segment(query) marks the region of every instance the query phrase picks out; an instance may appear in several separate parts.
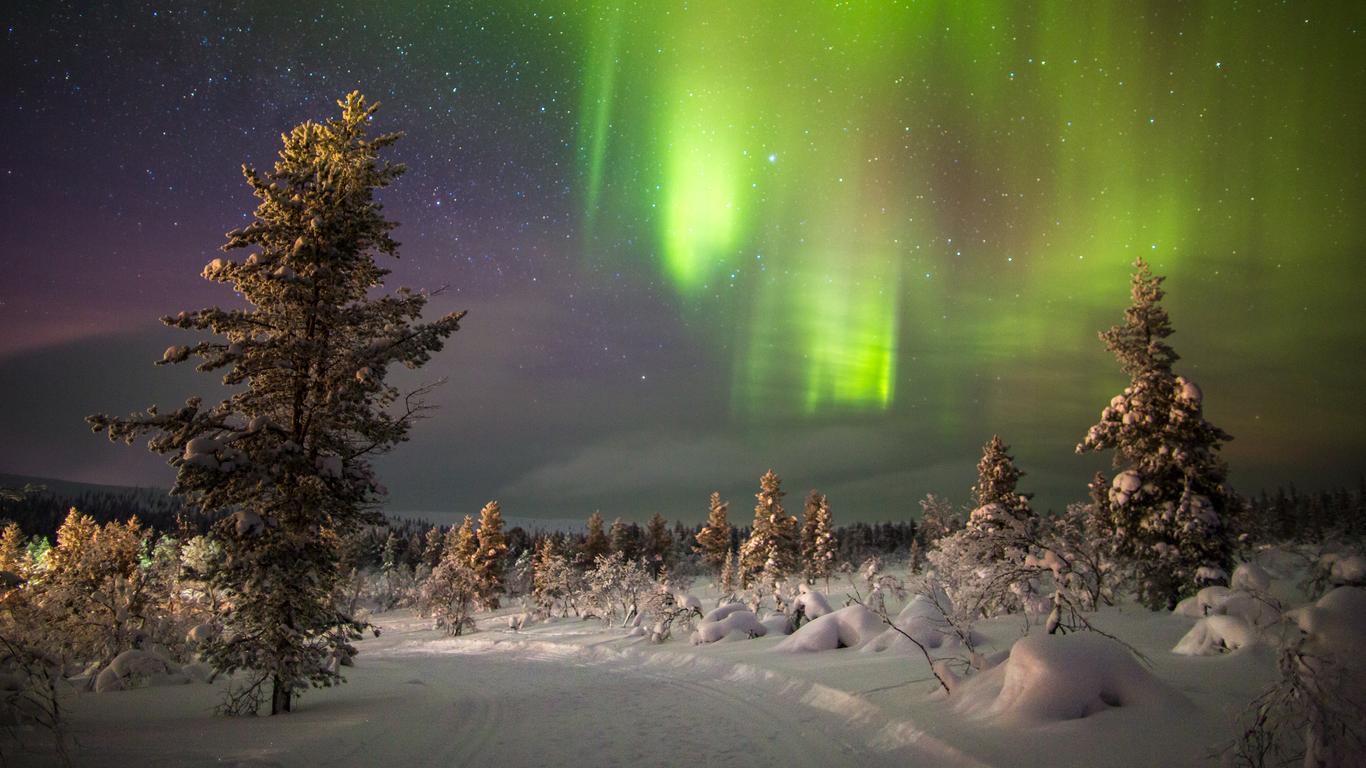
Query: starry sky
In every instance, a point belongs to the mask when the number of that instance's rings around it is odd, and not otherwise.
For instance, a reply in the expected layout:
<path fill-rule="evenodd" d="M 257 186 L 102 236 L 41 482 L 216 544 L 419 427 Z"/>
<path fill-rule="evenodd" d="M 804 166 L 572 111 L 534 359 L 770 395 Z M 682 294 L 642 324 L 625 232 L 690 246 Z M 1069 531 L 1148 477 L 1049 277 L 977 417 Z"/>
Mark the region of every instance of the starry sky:
<path fill-rule="evenodd" d="M 707 493 L 719 489 L 744 517 L 760 473 L 773 466 L 794 496 L 819 486 L 841 520 L 904 519 L 927 491 L 964 502 L 982 443 L 1000 432 L 1045 508 L 1083 498 L 1089 474 L 1109 463 L 1071 450 L 1125 379 L 1095 336 L 1122 316 L 1130 262 L 1140 255 L 1166 276 L 1180 371 L 1203 386 L 1207 416 L 1236 437 L 1226 451 L 1238 488 L 1355 486 L 1366 447 L 1366 328 L 1362 127 L 1366 113 L 1364 3 L 1153 3 L 644 1 L 409 3 L 52 3 L 8 3 L 0 13 L 0 126 L 0 471 L 104 483 L 170 486 L 173 472 L 155 456 L 90 436 L 81 417 L 215 393 L 212 377 L 150 364 L 182 333 L 159 327 L 159 315 L 234 300 L 197 273 L 254 207 L 239 166 L 269 167 L 284 129 L 335 113 L 334 99 L 354 88 L 383 103 L 377 128 L 406 132 L 390 156 L 410 169 L 382 198 L 403 247 L 389 284 L 433 290 L 432 313 L 469 309 L 463 328 L 434 363 L 401 382 L 448 381 L 431 399 L 440 408 L 380 467 L 392 509 L 447 520 L 497 497 L 514 517 L 705 518 Z"/>

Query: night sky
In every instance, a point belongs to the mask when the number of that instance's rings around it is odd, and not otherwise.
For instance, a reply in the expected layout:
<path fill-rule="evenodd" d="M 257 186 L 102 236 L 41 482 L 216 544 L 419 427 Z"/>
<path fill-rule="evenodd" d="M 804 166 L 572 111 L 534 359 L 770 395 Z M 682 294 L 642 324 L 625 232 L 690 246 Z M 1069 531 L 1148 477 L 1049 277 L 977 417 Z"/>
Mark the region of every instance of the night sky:
<path fill-rule="evenodd" d="M 336 112 L 335 99 L 354 88 L 383 103 L 376 128 L 407 133 L 389 156 L 410 169 L 382 198 L 403 245 L 389 285 L 438 290 L 430 312 L 471 311 L 444 353 L 405 383 L 450 379 L 432 400 L 442 407 L 380 466 L 393 509 L 449 519 L 497 497 L 512 517 L 704 517 L 708 492 L 720 489 L 744 519 L 760 473 L 773 466 L 794 496 L 814 486 L 829 493 L 836 520 L 906 518 L 926 491 L 965 501 L 982 442 L 1000 432 L 1045 508 L 1084 498 L 1087 479 L 1109 459 L 1074 456 L 1073 447 L 1125 379 L 1095 335 L 1122 317 L 1130 262 L 1141 255 L 1166 276 L 1180 372 L 1203 386 L 1207 417 L 1236 436 L 1226 451 L 1239 490 L 1357 484 L 1366 447 L 1366 338 L 1363 121 L 1366 116 L 1366 3 L 684 2 L 419 3 L 408 11 L 369 1 L 316 9 L 289 2 L 72 5 L 48 0 L 5 4 L 0 53 L 0 471 L 104 483 L 170 486 L 174 474 L 158 457 L 90 435 L 81 417 L 215 393 L 213 376 L 151 366 L 184 333 L 160 327 L 159 315 L 235 300 L 197 273 L 254 207 L 239 166 L 269 167 L 283 130 Z"/>

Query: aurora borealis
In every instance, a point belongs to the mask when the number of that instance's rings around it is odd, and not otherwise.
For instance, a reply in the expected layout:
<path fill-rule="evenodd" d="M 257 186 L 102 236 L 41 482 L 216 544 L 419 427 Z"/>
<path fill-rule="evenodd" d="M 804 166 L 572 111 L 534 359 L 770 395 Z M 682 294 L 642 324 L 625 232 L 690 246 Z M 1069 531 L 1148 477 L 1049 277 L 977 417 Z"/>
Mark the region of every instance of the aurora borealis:
<path fill-rule="evenodd" d="M 880 4 L 697 3 L 663 14 L 656 3 L 602 3 L 591 21 L 580 146 L 588 184 L 583 218 L 591 222 L 602 209 L 653 222 L 657 267 L 686 308 L 719 301 L 733 315 L 734 403 L 743 412 L 784 407 L 808 415 L 839 408 L 889 410 L 899 389 L 912 398 L 926 386 L 941 392 L 984 360 L 1008 367 L 1052 345 L 1077 350 L 1114 311 L 1114 291 L 1135 254 L 1159 262 L 1177 290 L 1232 280 L 1264 303 L 1247 330 L 1269 339 L 1286 333 L 1283 313 L 1319 300 L 1326 285 L 1287 280 L 1285 270 L 1350 269 L 1351 248 L 1326 253 L 1304 245 L 1326 233 L 1360 246 L 1362 227 L 1347 199 L 1361 200 L 1361 98 L 1326 86 L 1362 73 L 1357 33 L 1325 34 L 1322 22 L 1271 9 L 1222 14 L 1218 5 L 951 3 Z M 972 313 L 965 366 L 929 372 L 901 365 L 901 351 L 920 347 L 924 327 L 946 316 L 948 302 Z M 1222 307 L 1187 323 L 1213 323 L 1228 310 Z"/>
<path fill-rule="evenodd" d="M 1072 456 L 1071 447 L 1124 380 L 1095 337 L 1122 314 L 1130 262 L 1140 254 L 1166 277 L 1181 372 L 1201 382 L 1210 418 L 1236 436 L 1228 454 L 1237 486 L 1356 484 L 1366 440 L 1355 400 L 1366 387 L 1362 177 L 1366 79 L 1361 3 L 670 2 L 431 3 L 389 11 L 358 2 L 320 8 L 39 4 L 6 10 L 4 120 L 10 137 L 0 154 L 4 225 L 0 235 L 0 430 L 19 437 L 0 451 L 0 470 L 108 482 L 168 483 L 164 467 L 86 440 L 79 418 L 91 410 L 129 410 L 198 384 L 144 366 L 165 346 L 157 315 L 225 300 L 195 275 L 250 206 L 236 167 L 267 162 L 279 130 L 332 112 L 331 101 L 353 86 L 384 102 L 382 126 L 407 132 L 395 153 L 411 170 L 384 200 L 404 245 L 393 284 L 450 288 L 432 307 L 473 310 L 435 374 L 450 376 L 438 412 L 384 470 L 397 509 L 468 511 L 495 495 L 522 517 L 665 514 L 699 520 L 709 490 L 740 498 L 770 465 L 798 488 L 822 487 L 844 519 L 905 515 L 926 491 L 962 500 L 980 444 L 1001 432 L 1047 505 L 1081 497 L 1095 463 Z M 111 391 L 61 373 L 83 354 L 119 376 Z M 33 412 L 73 421 L 50 429 Z"/>

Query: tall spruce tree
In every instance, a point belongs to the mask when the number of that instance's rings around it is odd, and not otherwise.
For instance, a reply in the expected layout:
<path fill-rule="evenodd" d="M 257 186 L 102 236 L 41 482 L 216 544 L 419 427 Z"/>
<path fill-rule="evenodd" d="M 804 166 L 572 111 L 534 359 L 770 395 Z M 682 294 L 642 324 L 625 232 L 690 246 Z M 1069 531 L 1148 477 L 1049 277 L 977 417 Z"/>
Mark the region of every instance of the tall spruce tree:
<path fill-rule="evenodd" d="M 740 552 L 741 586 L 748 587 L 750 582 L 761 575 L 770 579 L 781 579 L 797 571 L 799 567 L 799 530 L 796 518 L 787 515 L 781 504 L 781 497 L 787 494 L 780 489 L 781 479 L 770 469 L 761 479 L 761 487 L 756 496 L 755 516 L 750 536 L 743 545 Z"/>
<path fill-rule="evenodd" d="M 308 685 L 325 686 L 342 681 L 333 660 L 350 655 L 363 624 L 338 609 L 334 597 L 339 577 L 336 542 L 363 524 L 379 522 L 376 505 L 384 493 L 370 466 L 370 458 L 403 442 L 420 407 L 420 392 L 405 395 L 385 380 L 390 366 L 420 367 L 457 328 L 463 311 L 429 323 L 419 322 L 428 297 L 402 288 L 392 295 L 373 296 L 388 272 L 375 259 L 397 255 L 398 246 L 373 194 L 399 177 L 404 167 L 381 160 L 378 154 L 399 139 L 399 134 L 365 135 L 378 106 L 354 91 L 340 101 L 341 116 L 322 123 L 304 122 L 284 137 L 278 161 L 266 175 L 244 167 L 245 179 L 260 202 L 250 223 L 229 233 L 223 251 L 251 250 L 244 260 L 215 259 L 203 269 L 203 278 L 230 286 L 246 305 L 232 309 L 210 308 L 162 318 L 167 325 L 219 337 L 167 349 L 160 363 L 171 364 L 198 357 L 200 371 L 226 370 L 223 381 L 236 391 L 214 407 L 192 397 L 183 407 L 164 413 L 155 408 L 120 419 L 101 414 L 88 418 L 94 430 L 126 443 L 148 434 L 150 450 L 165 455 L 178 472 L 174 491 L 207 511 L 234 511 L 214 529 L 226 556 L 211 578 L 226 597 L 222 637 L 208 645 L 205 657 L 221 672 L 249 671 L 249 703 L 269 682 L 272 714 L 289 711 L 292 699 Z"/>
<path fill-rule="evenodd" d="M 729 502 L 722 502 L 718 492 L 713 492 L 710 497 L 708 521 L 695 537 L 696 543 L 694 550 L 708 567 L 718 571 L 728 563 L 728 555 L 732 555 L 732 537 L 734 528 L 728 521 L 727 517 Z"/>
<path fill-rule="evenodd" d="M 1134 565 L 1139 598 L 1151 608 L 1170 608 L 1205 582 L 1215 581 L 1230 568 L 1233 548 L 1228 521 L 1241 510 L 1241 501 L 1226 483 L 1227 469 L 1218 451 L 1232 437 L 1203 418 L 1203 395 L 1197 384 L 1175 374 L 1172 367 L 1179 357 L 1166 340 L 1173 332 L 1168 314 L 1161 304 L 1163 277 L 1152 275 L 1148 265 L 1139 258 L 1131 282 L 1131 305 L 1125 312 L 1124 322 L 1099 335 L 1130 378 L 1130 385 L 1112 399 L 1077 448 L 1078 453 L 1113 450 L 1115 466 L 1120 469 L 1096 512 L 1114 538 L 1116 551 Z"/>

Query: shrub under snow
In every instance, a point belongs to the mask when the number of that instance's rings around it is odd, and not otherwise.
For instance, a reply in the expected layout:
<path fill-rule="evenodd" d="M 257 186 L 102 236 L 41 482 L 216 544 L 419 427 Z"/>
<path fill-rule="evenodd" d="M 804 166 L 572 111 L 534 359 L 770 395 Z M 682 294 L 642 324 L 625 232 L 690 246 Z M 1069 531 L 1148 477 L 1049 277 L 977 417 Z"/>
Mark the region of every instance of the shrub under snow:
<path fill-rule="evenodd" d="M 1235 651 L 1253 644 L 1256 639 L 1256 632 L 1250 624 L 1240 616 L 1215 614 L 1199 619 L 1189 632 L 1173 647 L 1172 652 L 1180 655 L 1197 656 L 1216 655 L 1230 651 Z"/>
<path fill-rule="evenodd" d="M 967 679 L 955 693 L 960 712 L 1028 724 L 1054 722 L 1084 718 L 1113 707 L 1161 707 L 1183 702 L 1183 698 L 1144 669 L 1121 644 L 1092 633 L 1080 632 L 1066 635 L 1037 634 L 1022 638 L 1014 644 L 1006 661 L 994 668 Z"/>
<path fill-rule="evenodd" d="M 713 610 L 704 616 L 691 638 L 693 644 L 706 644 L 729 638 L 734 639 L 747 639 L 766 635 L 768 630 L 748 607 L 741 603 L 728 603 Z"/>
<path fill-rule="evenodd" d="M 802 583 L 799 588 L 799 594 L 793 601 L 793 611 L 800 609 L 807 619 L 816 619 L 831 613 L 832 609 L 824 593 L 810 589 L 809 585 Z"/>
<path fill-rule="evenodd" d="M 962 644 L 958 636 L 938 606 L 926 595 L 918 594 L 907 603 L 894 619 L 895 626 L 929 650 L 956 648 Z M 866 644 L 862 650 L 876 652 L 889 650 L 911 652 L 918 652 L 911 640 L 893 628 L 887 628 L 881 634 Z"/>
<path fill-rule="evenodd" d="M 861 605 L 852 605 L 829 614 L 825 614 L 802 626 L 797 631 L 774 647 L 775 652 L 816 652 L 833 650 L 841 648 L 859 648 L 883 632 L 885 625 L 877 615 Z"/>
<path fill-rule="evenodd" d="M 191 682 L 191 678 L 180 671 L 178 667 L 161 656 L 147 651 L 133 649 L 122 652 L 100 672 L 95 681 L 95 691 L 99 693 L 123 690 L 148 685 L 177 685 Z"/>

